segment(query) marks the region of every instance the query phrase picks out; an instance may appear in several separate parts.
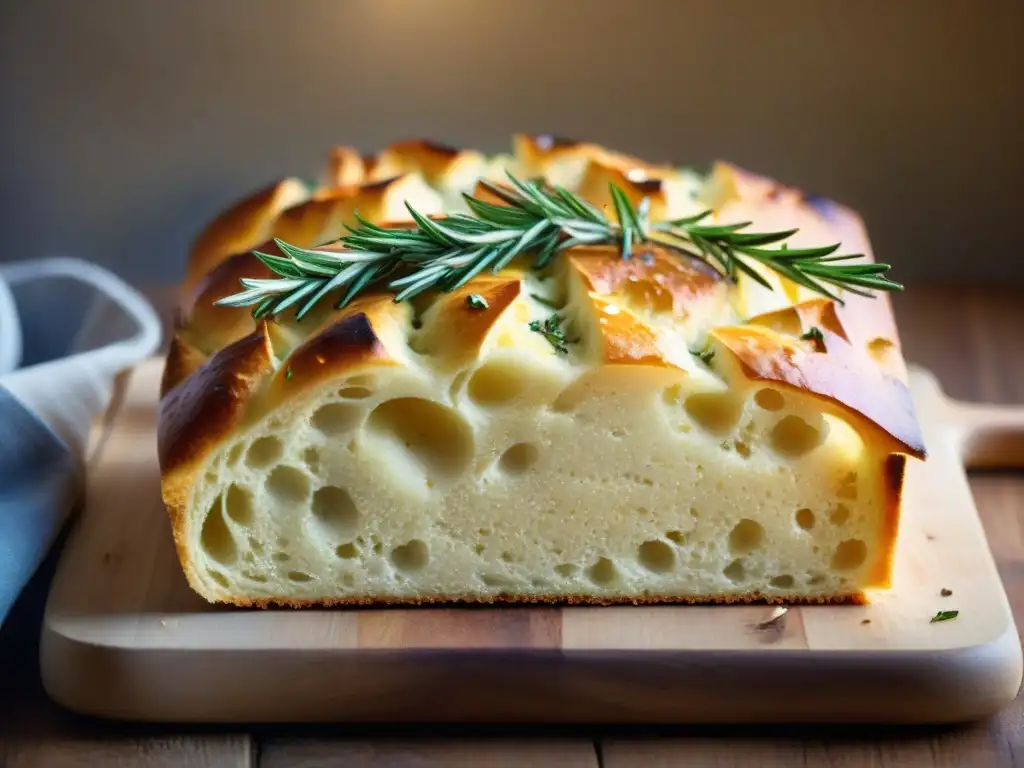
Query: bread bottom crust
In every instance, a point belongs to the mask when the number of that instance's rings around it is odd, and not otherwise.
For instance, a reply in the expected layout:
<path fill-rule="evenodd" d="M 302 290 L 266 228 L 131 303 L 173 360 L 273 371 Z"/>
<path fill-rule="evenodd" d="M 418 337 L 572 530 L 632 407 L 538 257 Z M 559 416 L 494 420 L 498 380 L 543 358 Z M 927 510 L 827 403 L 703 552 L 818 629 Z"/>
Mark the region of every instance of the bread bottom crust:
<path fill-rule="evenodd" d="M 402 598 L 398 597 L 327 597 L 311 599 L 297 599 L 281 597 L 259 598 L 239 597 L 209 601 L 244 608 L 272 609 L 277 608 L 306 609 L 312 608 L 359 607 L 459 606 L 464 607 L 515 605 L 557 606 L 670 605 L 728 605 L 732 604 L 801 605 L 865 605 L 870 602 L 863 592 L 838 593 L 825 595 L 788 594 L 767 596 L 754 591 L 746 594 L 719 596 L 665 596 L 643 597 L 628 596 L 532 595 L 463 595 L 459 596 L 443 595 Z"/>

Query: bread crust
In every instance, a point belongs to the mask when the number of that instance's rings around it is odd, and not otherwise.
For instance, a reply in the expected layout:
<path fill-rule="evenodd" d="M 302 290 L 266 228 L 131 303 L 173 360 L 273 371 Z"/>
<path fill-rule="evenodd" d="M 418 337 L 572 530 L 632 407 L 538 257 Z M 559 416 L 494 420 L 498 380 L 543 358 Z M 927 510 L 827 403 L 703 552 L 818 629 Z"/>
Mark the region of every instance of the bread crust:
<path fill-rule="evenodd" d="M 866 594 L 858 592 L 830 595 L 808 595 L 799 593 L 770 595 L 757 592 L 739 595 L 662 595 L 647 597 L 603 595 L 599 597 L 554 594 L 481 596 L 472 594 L 427 596 L 412 598 L 361 598 L 326 597 L 313 600 L 281 598 L 253 598 L 243 597 L 211 601 L 244 608 L 270 608 L 277 607 L 298 609 L 344 607 L 395 606 L 429 606 L 460 605 L 466 607 L 488 605 L 516 605 L 533 604 L 551 606 L 594 606 L 684 604 L 689 605 L 711 604 L 720 605 L 760 604 L 811 605 L 868 605 Z"/>

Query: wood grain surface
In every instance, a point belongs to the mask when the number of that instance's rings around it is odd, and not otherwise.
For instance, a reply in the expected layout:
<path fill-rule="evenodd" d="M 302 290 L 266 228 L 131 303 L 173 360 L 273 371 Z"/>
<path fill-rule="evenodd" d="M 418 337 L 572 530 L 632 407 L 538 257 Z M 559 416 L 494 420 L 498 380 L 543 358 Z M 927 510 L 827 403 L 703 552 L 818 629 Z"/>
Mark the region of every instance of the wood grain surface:
<path fill-rule="evenodd" d="M 457 765 L 468 758 L 478 765 L 528 764 L 568 766 L 567 750 L 583 747 L 580 765 L 626 766 L 635 765 L 686 766 L 893 765 L 1000 766 L 1024 763 L 1024 705 L 1020 697 L 999 715 L 969 726 L 897 728 L 829 727 L 772 727 L 544 729 L 516 728 L 261 728 L 209 729 L 119 725 L 99 722 L 63 712 L 46 698 L 39 681 L 36 652 L 42 606 L 55 561 L 51 557 L 24 595 L 0 635 L 0 765 L 253 765 Z M 913 291 L 893 301 L 907 358 L 936 372 L 950 397 L 994 403 L 1024 403 L 1024 347 L 1019 336 L 1024 324 L 1024 293 L 986 288 L 916 286 Z M 1019 626 L 1024 619 L 1024 473 L 1003 471 L 973 472 L 970 484 Z"/>

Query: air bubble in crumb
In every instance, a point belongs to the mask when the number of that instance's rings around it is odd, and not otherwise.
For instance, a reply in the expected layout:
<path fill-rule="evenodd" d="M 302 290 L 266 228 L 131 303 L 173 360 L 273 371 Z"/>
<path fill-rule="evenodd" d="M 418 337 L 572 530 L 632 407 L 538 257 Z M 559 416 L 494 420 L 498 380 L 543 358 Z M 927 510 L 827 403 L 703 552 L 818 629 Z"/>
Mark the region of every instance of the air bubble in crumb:
<path fill-rule="evenodd" d="M 518 443 L 508 448 L 502 455 L 499 461 L 500 468 L 507 474 L 522 474 L 531 468 L 539 458 L 539 449 L 532 443 Z"/>
<path fill-rule="evenodd" d="M 303 454 L 303 461 L 310 472 L 314 475 L 319 475 L 321 459 L 321 454 L 319 448 L 313 446 L 306 448 Z"/>
<path fill-rule="evenodd" d="M 301 471 L 291 466 L 283 465 L 275 468 L 267 477 L 265 485 L 267 490 L 274 498 L 277 503 L 284 505 L 290 505 L 305 504 L 310 492 L 310 485 L 308 477 Z"/>
<path fill-rule="evenodd" d="M 509 403 L 521 395 L 525 387 L 526 383 L 522 373 L 519 369 L 508 363 L 492 362 L 483 365 L 473 373 L 468 385 L 468 392 L 471 399 L 479 405 L 495 406 Z"/>
<path fill-rule="evenodd" d="M 341 398 L 348 399 L 364 399 L 369 397 L 373 394 L 368 388 L 359 386 L 349 386 L 341 389 L 338 394 Z"/>
<path fill-rule="evenodd" d="M 378 438 L 392 442 L 394 448 L 405 453 L 412 462 L 420 468 L 426 478 L 451 477 L 464 472 L 471 464 L 474 450 L 472 430 L 463 416 L 457 411 L 435 402 L 419 398 L 405 397 L 386 401 L 374 409 L 367 421 L 369 432 Z"/>
<path fill-rule="evenodd" d="M 274 436 L 264 436 L 254 441 L 250 446 L 245 458 L 245 462 L 250 468 L 261 469 L 270 466 L 278 461 L 283 453 L 283 446 L 280 440 Z"/>
<path fill-rule="evenodd" d="M 214 580 L 219 585 L 224 588 L 229 588 L 229 582 L 225 575 L 217 571 L 208 569 L 207 572 L 210 578 Z"/>
<path fill-rule="evenodd" d="M 665 535 L 667 539 L 677 544 L 681 545 L 685 543 L 685 534 L 679 531 L 674 530 L 672 531 L 668 531 Z"/>
<path fill-rule="evenodd" d="M 662 394 L 662 398 L 665 404 L 672 406 L 678 406 L 681 399 L 681 386 L 677 384 L 665 389 Z"/>
<path fill-rule="evenodd" d="M 336 538 L 347 538 L 353 536 L 359 524 L 359 513 L 355 504 L 347 490 L 334 486 L 324 486 L 314 493 L 312 503 L 312 513 L 323 533 L 330 537 Z"/>
<path fill-rule="evenodd" d="M 593 583 L 598 586 L 605 586 L 610 584 L 616 580 L 618 574 L 614 563 L 609 559 L 605 557 L 600 557 L 588 570 L 587 575 Z"/>
<path fill-rule="evenodd" d="M 731 553 L 740 554 L 749 552 L 760 546 L 764 535 L 764 529 L 760 524 L 753 520 L 745 518 L 739 521 L 732 529 L 729 536 L 729 548 Z"/>
<path fill-rule="evenodd" d="M 723 571 L 723 573 L 728 579 L 734 583 L 742 582 L 745 578 L 745 569 L 742 560 L 736 559 L 731 562 Z"/>
<path fill-rule="evenodd" d="M 413 539 L 403 545 L 397 546 L 392 550 L 390 558 L 396 569 L 405 573 L 412 573 L 423 569 L 429 563 L 429 549 L 425 542 L 417 539 Z"/>
<path fill-rule="evenodd" d="M 796 522 L 799 527 L 805 530 L 809 530 L 813 528 L 815 524 L 815 516 L 812 510 L 808 508 L 802 508 L 796 511 Z"/>
<path fill-rule="evenodd" d="M 764 410 L 775 411 L 782 409 L 785 404 L 785 397 L 775 389 L 765 388 L 758 391 L 755 396 L 755 403 Z"/>
<path fill-rule="evenodd" d="M 501 575 L 495 574 L 481 574 L 481 579 L 485 586 L 497 588 L 512 586 L 512 582 L 507 578 Z"/>
<path fill-rule="evenodd" d="M 837 547 L 832 557 L 831 566 L 834 570 L 843 571 L 856 569 L 865 562 L 868 552 L 865 542 L 858 539 L 850 539 L 841 542 Z"/>
<path fill-rule="evenodd" d="M 684 407 L 691 419 L 704 429 L 714 434 L 722 435 L 728 432 L 734 427 L 740 416 L 740 402 L 730 393 L 700 393 L 691 395 L 686 399 Z"/>
<path fill-rule="evenodd" d="M 294 582 L 310 582 L 313 578 L 311 574 L 299 571 L 289 571 L 287 575 L 288 579 Z"/>
<path fill-rule="evenodd" d="M 313 415 L 311 421 L 312 426 L 326 436 L 337 436 L 353 430 L 358 424 L 363 413 L 362 407 L 347 403 L 329 403 L 319 408 Z"/>
<path fill-rule="evenodd" d="M 637 558 L 639 563 L 648 570 L 654 573 L 664 573 L 672 571 L 675 567 L 675 553 L 669 545 L 659 540 L 651 540 L 643 543 L 638 547 Z"/>
<path fill-rule="evenodd" d="M 207 554 L 215 560 L 224 564 L 230 564 L 235 562 L 238 556 L 238 549 L 232 534 L 225 521 L 219 497 L 209 509 L 201 530 L 200 539 L 201 545 Z"/>
<path fill-rule="evenodd" d="M 770 583 L 772 587 L 783 589 L 793 588 L 795 581 L 792 575 L 784 574 L 771 579 Z"/>
<path fill-rule="evenodd" d="M 836 505 L 836 507 L 829 511 L 828 517 L 831 524 L 838 526 L 844 525 L 849 521 L 851 514 L 850 509 L 845 505 L 841 503 Z"/>
<path fill-rule="evenodd" d="M 801 417 L 791 413 L 779 420 L 772 429 L 770 435 L 771 446 L 777 452 L 784 456 L 791 458 L 797 458 L 816 448 L 822 441 L 824 436 L 821 429 L 809 423 Z"/>
<path fill-rule="evenodd" d="M 359 556 L 359 551 L 354 542 L 347 542 L 336 547 L 335 552 L 336 556 L 343 559 L 353 559 Z"/>
<path fill-rule="evenodd" d="M 560 576 L 564 578 L 570 578 L 574 576 L 578 569 L 576 565 L 567 563 L 555 565 L 554 571 Z"/>
<path fill-rule="evenodd" d="M 240 526 L 249 526 L 252 522 L 253 515 L 251 494 L 234 483 L 228 489 L 224 498 L 224 507 L 228 517 Z"/>
<path fill-rule="evenodd" d="M 231 449 L 227 458 L 228 465 L 234 465 L 238 463 L 242 456 L 244 449 L 244 445 L 240 443 L 236 443 Z"/>

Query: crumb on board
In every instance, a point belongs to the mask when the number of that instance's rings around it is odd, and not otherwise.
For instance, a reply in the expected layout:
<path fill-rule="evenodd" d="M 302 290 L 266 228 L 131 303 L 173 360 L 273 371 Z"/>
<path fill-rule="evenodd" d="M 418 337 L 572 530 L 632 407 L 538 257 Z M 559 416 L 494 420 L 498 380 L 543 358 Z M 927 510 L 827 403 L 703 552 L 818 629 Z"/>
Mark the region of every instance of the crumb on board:
<path fill-rule="evenodd" d="M 788 611 L 788 607 L 784 606 L 775 606 L 770 616 L 765 620 L 757 624 L 755 628 L 759 629 L 778 628 Z"/>

